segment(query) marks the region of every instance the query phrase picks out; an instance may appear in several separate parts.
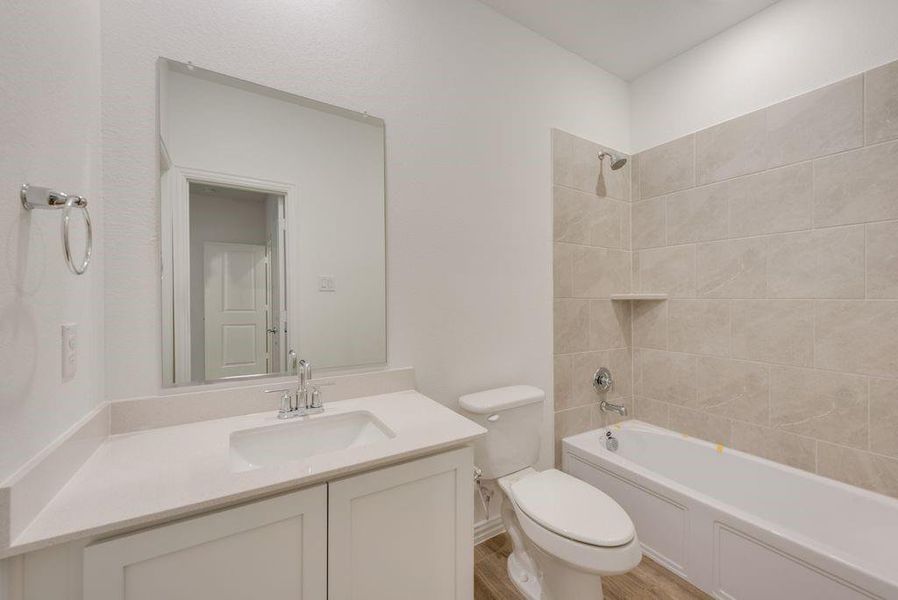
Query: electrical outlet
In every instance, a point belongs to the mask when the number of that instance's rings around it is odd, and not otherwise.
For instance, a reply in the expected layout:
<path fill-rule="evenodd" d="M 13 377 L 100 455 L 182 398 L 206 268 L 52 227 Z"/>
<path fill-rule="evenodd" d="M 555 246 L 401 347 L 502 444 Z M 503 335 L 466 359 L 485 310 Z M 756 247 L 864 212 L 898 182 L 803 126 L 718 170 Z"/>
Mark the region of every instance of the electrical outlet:
<path fill-rule="evenodd" d="M 77 355 L 78 341 L 77 324 L 64 324 L 62 327 L 62 380 L 67 381 L 73 379 L 77 371 Z"/>
<path fill-rule="evenodd" d="M 318 290 L 321 292 L 336 292 L 335 278 L 332 276 L 319 276 L 319 285 Z"/>

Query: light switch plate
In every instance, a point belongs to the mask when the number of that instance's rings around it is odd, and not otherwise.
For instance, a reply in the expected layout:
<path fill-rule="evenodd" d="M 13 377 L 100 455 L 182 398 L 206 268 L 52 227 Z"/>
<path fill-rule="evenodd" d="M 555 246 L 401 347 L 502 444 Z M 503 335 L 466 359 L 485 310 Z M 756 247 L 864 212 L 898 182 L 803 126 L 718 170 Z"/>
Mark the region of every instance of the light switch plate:
<path fill-rule="evenodd" d="M 78 341 L 77 324 L 62 324 L 62 380 L 67 381 L 73 379 L 77 371 L 77 355 Z"/>
<path fill-rule="evenodd" d="M 318 290 L 321 292 L 335 292 L 336 290 L 335 278 L 332 276 L 319 276 L 319 283 Z"/>

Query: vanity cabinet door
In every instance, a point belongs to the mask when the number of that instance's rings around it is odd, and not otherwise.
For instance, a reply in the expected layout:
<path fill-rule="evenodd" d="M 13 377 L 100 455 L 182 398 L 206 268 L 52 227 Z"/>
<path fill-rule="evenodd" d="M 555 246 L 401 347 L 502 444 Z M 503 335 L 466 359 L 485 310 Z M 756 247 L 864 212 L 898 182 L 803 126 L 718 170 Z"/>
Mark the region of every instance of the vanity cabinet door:
<path fill-rule="evenodd" d="M 328 570 L 329 600 L 470 600 L 473 596 L 473 453 L 469 447 L 329 483 Z"/>
<path fill-rule="evenodd" d="M 95 600 L 320 600 L 326 599 L 327 497 L 326 484 L 312 488 L 94 544 L 84 550 L 84 599 Z"/>

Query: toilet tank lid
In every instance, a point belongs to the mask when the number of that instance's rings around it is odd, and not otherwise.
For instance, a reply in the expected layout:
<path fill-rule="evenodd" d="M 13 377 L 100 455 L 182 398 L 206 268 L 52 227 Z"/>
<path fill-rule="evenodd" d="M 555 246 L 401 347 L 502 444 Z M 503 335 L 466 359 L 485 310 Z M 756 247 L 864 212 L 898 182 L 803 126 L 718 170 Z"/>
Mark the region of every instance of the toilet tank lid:
<path fill-rule="evenodd" d="M 475 414 L 487 414 L 544 401 L 545 397 L 544 391 L 533 386 L 523 385 L 517 385 L 493 389 L 461 396 L 458 403 L 462 409 Z"/>

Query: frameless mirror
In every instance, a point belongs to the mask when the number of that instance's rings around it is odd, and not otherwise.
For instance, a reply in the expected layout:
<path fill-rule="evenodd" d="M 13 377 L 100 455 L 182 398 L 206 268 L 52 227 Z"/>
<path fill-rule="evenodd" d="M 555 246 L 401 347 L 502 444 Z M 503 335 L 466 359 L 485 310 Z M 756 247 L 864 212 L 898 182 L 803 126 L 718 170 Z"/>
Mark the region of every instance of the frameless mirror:
<path fill-rule="evenodd" d="M 163 382 L 168 385 L 286 374 L 289 370 L 287 355 L 291 349 L 320 369 L 347 369 L 385 365 L 385 229 L 384 122 L 379 119 L 161 58 L 158 77 L 163 316 L 162 348 Z"/>

